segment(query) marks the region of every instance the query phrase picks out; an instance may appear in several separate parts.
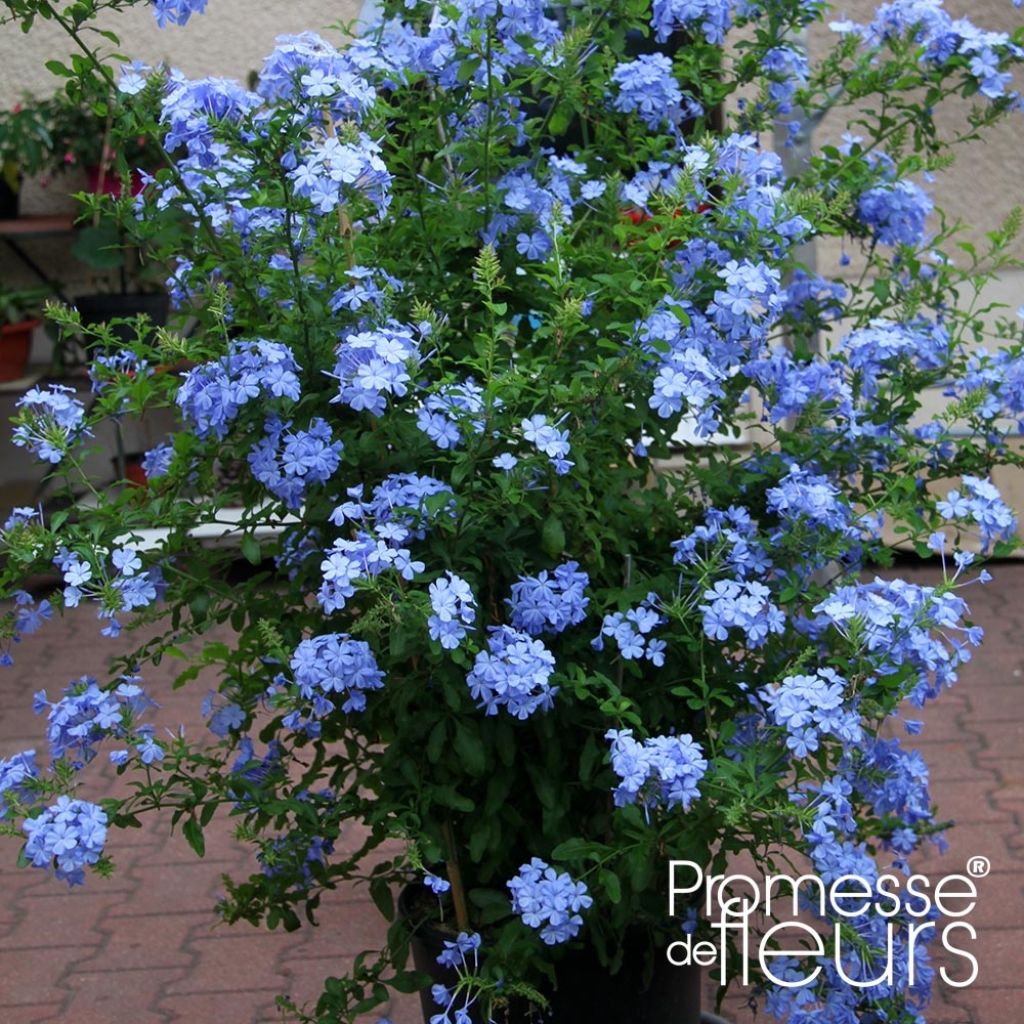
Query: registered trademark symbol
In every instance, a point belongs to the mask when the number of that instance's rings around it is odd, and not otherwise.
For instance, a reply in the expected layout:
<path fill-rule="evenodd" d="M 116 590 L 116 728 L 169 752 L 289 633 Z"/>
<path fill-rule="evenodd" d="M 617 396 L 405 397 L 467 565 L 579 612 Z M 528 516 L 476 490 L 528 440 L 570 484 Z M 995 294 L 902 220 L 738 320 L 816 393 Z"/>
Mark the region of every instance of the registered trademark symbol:
<path fill-rule="evenodd" d="M 970 858 L 967 863 L 967 871 L 970 876 L 976 878 L 982 878 L 986 876 L 990 873 L 991 867 L 990 860 L 986 857 L 978 855 Z"/>

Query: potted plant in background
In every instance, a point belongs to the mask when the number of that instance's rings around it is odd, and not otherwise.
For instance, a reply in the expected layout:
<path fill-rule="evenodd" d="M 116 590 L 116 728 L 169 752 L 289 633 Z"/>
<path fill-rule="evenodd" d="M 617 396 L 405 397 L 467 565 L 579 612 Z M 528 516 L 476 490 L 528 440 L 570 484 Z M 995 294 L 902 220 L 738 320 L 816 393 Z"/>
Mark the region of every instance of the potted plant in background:
<path fill-rule="evenodd" d="M 33 288 L 13 290 L 0 285 L 0 381 L 7 382 L 24 377 L 31 350 L 33 332 L 40 324 L 39 314 L 46 299 L 50 297 L 49 289 Z"/>
<path fill-rule="evenodd" d="M 51 128 L 51 104 L 26 95 L 10 109 L 0 111 L 0 219 L 11 219 L 19 216 L 19 200 L 22 181 L 24 177 L 38 174 L 53 167 L 53 144 Z"/>
<path fill-rule="evenodd" d="M 718 873 L 740 852 L 769 872 L 796 851 L 827 881 L 907 871 L 908 857 L 939 830 L 918 758 L 880 730 L 942 692 L 979 638 L 959 591 L 974 571 L 961 539 L 972 530 L 996 555 L 1012 550 L 1015 518 L 987 478 L 993 465 L 1022 462 L 1003 442 L 1000 422 L 1021 416 L 1022 329 L 999 321 L 990 354 L 967 351 L 962 339 L 990 330 L 958 301 L 1009 261 L 1012 221 L 969 266 L 942 257 L 953 238 L 926 231 L 932 201 L 913 178 L 949 159 L 934 113 L 942 96 L 983 90 L 968 136 L 1016 106 L 1005 85 L 1022 52 L 1009 38 L 953 20 L 859 26 L 814 70 L 790 40 L 822 12 L 785 0 L 768 17 L 670 2 L 573 5 L 563 26 L 536 3 L 386 5 L 386 20 L 342 50 L 313 34 L 281 38 L 254 85 L 153 71 L 144 84 L 163 98 L 136 126 L 176 155 L 122 226 L 171 265 L 174 302 L 200 324 L 188 338 L 145 327 L 121 351 L 90 412 L 58 389 L 25 396 L 14 436 L 74 483 L 81 449 L 105 417 L 172 407 L 183 428 L 147 455 L 148 484 L 47 516 L 19 508 L 3 527 L 7 591 L 34 569 L 56 565 L 64 580 L 55 605 L 94 604 L 109 636 L 136 617 L 164 629 L 112 668 L 102 687 L 73 683 L 51 706 L 52 771 L 25 754 L 0 765 L 7 830 L 26 837 L 25 859 L 72 883 L 108 866 L 106 832 L 163 806 L 199 854 L 210 819 L 225 813 L 255 849 L 252 875 L 225 883 L 224 919 L 296 928 L 332 886 L 359 881 L 392 923 L 385 948 L 330 983 L 305 1021 L 353 1021 L 398 992 L 426 988 L 432 1024 L 537 1019 L 692 1024 L 700 1014 L 691 981 L 666 963 L 671 943 L 708 928 L 692 902 L 669 901 L 671 860 Z M 911 903 L 899 896 L 888 916 L 821 909 L 834 940 L 788 965 L 807 985 L 754 968 L 769 1011 L 784 1020 L 917 1022 L 929 992 Z M 219 691 L 204 704 L 212 742 L 156 732 L 142 685 L 149 663 L 184 655 L 184 640 L 199 641 L 179 681 L 215 667 Z M 824 148 L 790 177 L 757 139 L 800 101 L 810 112 L 842 104 L 866 137 Z M 940 587 L 862 579 L 862 570 L 891 558 L 879 525 L 887 517 L 920 552 L 950 563 Z M 885 286 L 811 278 L 797 263 L 795 247 L 817 236 L 843 236 Z M 74 777 L 108 737 L 133 794 L 98 804 L 73 798 Z M 626 52 L 629 32 L 693 38 L 673 55 Z M 203 548 L 195 533 L 232 510 L 237 550 Z M 922 389 L 943 386 L 949 405 L 923 428 L 915 418 Z M 756 95 L 716 134 L 708 115 L 739 89 Z M 843 983 L 879 967 L 886 936 L 900 966 L 867 988 Z M 731 65 L 721 46 L 733 19 L 747 28 Z M 64 330 L 97 336 L 74 309 L 55 313 Z M 24 606 L 6 624 L 11 640 L 37 623 Z M 195 4 L 158 5 L 158 18 L 186 21 Z M 238 553 L 254 567 L 243 582 L 227 574 Z M 744 968 L 742 943 L 725 941 L 723 959 Z M 716 431 L 741 437 L 743 447 L 712 445 Z M 8 0 L 28 20 L 38 0 Z M 93 74 L 116 78 L 94 53 Z M 159 527 L 157 546 L 133 541 Z M 227 624 L 232 643 L 207 635 Z"/>

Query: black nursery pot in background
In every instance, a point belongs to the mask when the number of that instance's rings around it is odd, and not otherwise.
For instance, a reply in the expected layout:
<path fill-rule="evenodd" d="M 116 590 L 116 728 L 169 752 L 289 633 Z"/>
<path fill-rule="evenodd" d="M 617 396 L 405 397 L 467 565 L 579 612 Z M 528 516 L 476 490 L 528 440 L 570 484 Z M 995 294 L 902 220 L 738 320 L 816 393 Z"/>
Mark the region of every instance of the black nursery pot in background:
<path fill-rule="evenodd" d="M 664 957 L 656 957 L 650 985 L 644 986 L 645 946 L 638 930 L 636 942 L 631 945 L 627 939 L 627 949 L 622 968 L 612 976 L 589 948 L 566 951 L 556 964 L 557 988 L 546 993 L 552 1007 L 548 1013 L 542 1013 L 526 1004 L 512 1004 L 494 1017 L 495 1024 L 701 1024 L 701 971 L 699 967 L 672 967 Z M 431 922 L 418 920 L 418 908 L 434 899 L 422 885 L 409 885 L 399 894 L 398 912 L 414 929 L 409 947 L 416 970 L 430 976 L 433 982 L 452 987 L 458 979 L 455 972 L 438 964 L 437 957 L 444 949 L 444 940 L 455 936 L 443 932 Z M 428 990 L 421 991 L 421 1004 L 425 1023 L 440 1010 Z M 487 1024 L 472 1008 L 473 1024 Z"/>
<path fill-rule="evenodd" d="M 91 326 L 118 318 L 132 318 L 144 313 L 155 326 L 165 326 L 168 313 L 168 297 L 165 293 L 137 294 L 110 293 L 75 297 L 74 303 L 85 326 Z M 134 332 L 126 325 L 114 325 L 111 330 L 116 338 L 126 344 L 134 340 Z"/>
<path fill-rule="evenodd" d="M 0 174 L 0 220 L 16 219 L 19 215 L 20 189 L 12 187 L 8 182 L 5 175 Z"/>

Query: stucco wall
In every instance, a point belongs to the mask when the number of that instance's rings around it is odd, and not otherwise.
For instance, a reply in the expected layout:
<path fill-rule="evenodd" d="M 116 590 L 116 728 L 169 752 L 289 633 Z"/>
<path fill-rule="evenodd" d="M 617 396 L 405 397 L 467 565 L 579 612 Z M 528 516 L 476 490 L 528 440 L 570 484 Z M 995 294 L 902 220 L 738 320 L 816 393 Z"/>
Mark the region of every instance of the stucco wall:
<path fill-rule="evenodd" d="M 995 129 L 986 134 L 983 142 L 970 142 L 957 147 L 953 166 L 937 174 L 935 182 L 928 187 L 938 207 L 945 211 L 951 221 L 961 221 L 970 226 L 967 237 L 980 245 L 984 245 L 984 233 L 998 226 L 1015 206 L 1024 204 L 1024 177 L 1021 170 L 1024 159 L 1024 111 L 1009 116 Z M 969 17 L 975 24 L 988 30 L 1012 32 L 1024 23 L 1024 12 L 1007 0 L 945 0 L 944 7 L 953 17 Z M 944 106 L 936 121 L 942 137 L 948 137 L 961 128 L 972 103 L 955 99 Z M 818 126 L 812 139 L 816 146 L 827 141 L 837 143 L 844 130 L 849 108 L 839 108 Z M 877 4 L 871 0 L 845 0 L 834 7 L 834 14 L 861 23 L 869 23 Z M 837 37 L 823 24 L 818 24 L 809 35 L 809 48 L 812 59 L 820 59 Z M 822 273 L 833 273 L 839 251 L 837 245 L 820 249 Z M 1024 237 L 1018 237 L 1013 251 L 1017 257 L 1024 258 Z M 1014 87 L 1024 93 L 1024 76 L 1019 74 Z M 979 96 L 978 102 L 983 105 L 988 101 Z"/>

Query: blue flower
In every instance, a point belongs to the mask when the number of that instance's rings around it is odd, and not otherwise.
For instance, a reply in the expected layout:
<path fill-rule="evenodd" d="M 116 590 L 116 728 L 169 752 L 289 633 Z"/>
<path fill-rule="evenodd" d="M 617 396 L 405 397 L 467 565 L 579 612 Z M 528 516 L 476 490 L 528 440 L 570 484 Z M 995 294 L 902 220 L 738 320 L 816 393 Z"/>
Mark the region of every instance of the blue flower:
<path fill-rule="evenodd" d="M 721 44 L 731 23 L 731 0 L 654 0 L 652 8 L 652 26 L 659 42 L 664 42 L 678 29 L 685 29 L 699 26 L 708 42 Z"/>
<path fill-rule="evenodd" d="M 948 492 L 946 499 L 937 501 L 936 507 L 944 520 L 958 519 L 972 521 L 979 526 L 984 550 L 987 551 L 993 542 L 1010 540 L 1016 531 L 1017 519 L 1013 511 L 1002 499 L 998 490 L 990 480 L 966 475 L 962 478 L 965 494 L 955 489 Z"/>
<path fill-rule="evenodd" d="M 34 709 L 38 714 L 48 707 L 47 735 L 52 761 L 60 760 L 70 752 L 74 752 L 73 767 L 80 768 L 96 756 L 95 745 L 108 737 L 125 738 L 130 735 L 135 719 L 154 704 L 136 683 L 134 677 L 124 677 L 121 683 L 112 690 L 102 690 L 91 676 L 83 676 L 77 681 L 70 683 L 59 700 L 52 703 L 46 700 L 46 690 L 39 691 L 35 696 Z"/>
<path fill-rule="evenodd" d="M 411 379 L 409 368 L 411 364 L 418 362 L 418 343 L 411 328 L 394 323 L 376 329 L 349 334 L 343 337 L 337 349 L 337 359 L 332 373 L 328 375 L 338 381 L 338 392 L 331 401 L 344 403 L 356 411 L 368 411 L 375 416 L 381 416 L 387 407 L 387 396 L 403 397 L 407 392 Z"/>
<path fill-rule="evenodd" d="M 540 931 L 540 938 L 548 945 L 563 943 L 576 936 L 584 923 L 580 911 L 588 909 L 593 901 L 584 882 L 574 882 L 568 872 L 559 873 L 544 861 L 534 856 L 529 863 L 521 865 L 518 875 L 507 883 L 512 895 L 513 911 L 520 916 L 526 925 Z"/>
<path fill-rule="evenodd" d="M 457 648 L 466 635 L 468 626 L 473 626 L 476 614 L 476 600 L 469 585 L 458 576 L 447 570 L 446 576 L 434 581 L 428 589 L 433 614 L 427 619 L 431 638 L 439 642 L 443 648 L 451 650 Z"/>
<path fill-rule="evenodd" d="M 594 650 L 604 650 L 604 637 L 610 637 L 619 649 L 621 656 L 627 660 L 647 659 L 656 667 L 664 666 L 666 643 L 650 635 L 655 628 L 666 623 L 667 619 L 657 610 L 660 602 L 656 594 L 650 593 L 639 606 L 624 613 L 616 612 L 607 614 L 603 617 L 601 631 L 591 643 Z"/>
<path fill-rule="evenodd" d="M 207 4 L 207 0 L 152 0 L 156 21 L 160 28 L 165 28 L 169 23 L 184 26 L 193 14 L 200 14 L 204 12 Z"/>
<path fill-rule="evenodd" d="M 212 434 L 221 439 L 225 438 L 229 426 L 248 402 L 261 398 L 286 398 L 297 402 L 300 396 L 298 366 L 290 349 L 281 343 L 259 339 L 252 341 L 236 341 L 231 343 L 227 355 L 220 360 L 204 364 L 189 371 L 179 389 L 176 400 L 184 415 L 194 426 L 198 437 L 205 438 Z"/>
<path fill-rule="evenodd" d="M 77 441 L 90 433 L 84 425 L 85 411 L 83 403 L 75 397 L 74 387 L 52 384 L 45 390 L 35 386 L 19 398 L 16 404 L 22 411 L 17 418 L 12 440 L 16 446 L 27 448 L 46 461 L 56 465 Z"/>
<path fill-rule="evenodd" d="M 510 608 L 512 626 L 536 637 L 547 632 L 560 633 L 570 626 L 578 624 L 584 620 L 590 599 L 584 593 L 589 583 L 589 575 L 578 570 L 578 563 L 571 561 L 556 567 L 553 571 L 543 570 L 536 577 L 522 576 L 511 586 L 511 597 L 507 602 Z"/>
<path fill-rule="evenodd" d="M 554 658 L 541 641 L 505 626 L 489 627 L 488 651 L 480 651 L 476 656 L 475 663 L 466 680 L 473 697 L 488 715 L 496 715 L 502 707 L 522 721 L 539 710 L 550 710 L 558 688 L 551 686 L 549 680 L 555 666 Z"/>
<path fill-rule="evenodd" d="M 634 740 L 632 730 L 609 730 L 604 737 L 611 741 L 611 760 L 613 769 L 622 782 L 614 791 L 615 805 L 619 807 L 641 802 L 645 808 L 660 806 L 668 811 L 680 805 L 685 812 L 699 795 L 698 784 L 706 772 L 708 765 L 700 745 L 689 735 L 648 737 L 642 744 Z"/>
<path fill-rule="evenodd" d="M 934 207 L 932 200 L 920 187 L 910 181 L 898 181 L 877 186 L 865 192 L 858 202 L 858 215 L 865 225 L 872 229 L 876 238 L 880 243 L 891 246 L 902 244 L 916 246 L 923 242 L 925 223 Z"/>
<path fill-rule="evenodd" d="M 569 436 L 568 430 L 559 430 L 557 425 L 550 425 L 546 416 L 538 414 L 521 421 L 521 428 L 525 439 L 548 457 L 557 475 L 566 475 L 575 463 L 566 458 L 570 451 Z"/>
<path fill-rule="evenodd" d="M 703 624 L 705 634 L 713 640 L 728 641 L 731 630 L 738 629 L 743 632 L 745 645 L 753 649 L 763 646 L 770 634 L 783 633 L 784 618 L 780 609 L 772 602 L 769 588 L 757 581 L 720 580 L 710 589 L 705 591 L 703 597 L 707 603 L 698 606 L 704 614 Z"/>
<path fill-rule="evenodd" d="M 384 687 L 384 674 L 378 667 L 369 645 L 363 641 L 353 640 L 345 634 L 328 634 L 301 641 L 291 659 L 290 666 L 302 697 L 307 700 L 319 702 L 315 705 L 316 718 L 334 711 L 334 702 L 326 695 L 337 694 L 345 697 L 341 708 L 342 712 L 361 711 L 366 708 L 366 692 Z"/>
<path fill-rule="evenodd" d="M 56 877 L 72 886 L 84 883 L 84 867 L 98 862 L 102 854 L 106 836 L 107 815 L 97 804 L 62 796 L 40 814 L 24 821 L 23 828 L 28 837 L 25 847 L 25 855 L 35 867 L 46 869 L 54 867 Z"/>
<path fill-rule="evenodd" d="M 479 434 L 483 429 L 483 391 L 471 377 L 463 382 L 443 386 L 435 393 L 428 396 L 417 413 L 417 427 L 422 431 L 442 450 L 453 449 L 463 442 L 465 428 Z"/>
<path fill-rule="evenodd" d="M 255 477 L 291 509 L 300 508 L 309 484 L 325 484 L 338 468 L 343 447 L 342 442 L 334 440 L 329 425 L 320 417 L 313 418 L 306 429 L 291 430 L 291 421 L 282 421 L 276 417 L 269 417 L 265 423 L 265 437 L 255 445 L 248 455 L 248 461 Z"/>
<path fill-rule="evenodd" d="M 667 122 L 671 125 L 677 124 L 683 117 L 682 105 L 683 95 L 674 74 L 671 60 L 662 53 L 642 55 L 633 61 L 620 63 L 613 71 L 611 78 L 618 91 L 612 105 L 614 109 L 626 113 L 636 113 L 652 130 L 656 130 Z"/>
<path fill-rule="evenodd" d="M 821 668 L 813 675 L 789 675 L 777 686 L 764 687 L 758 692 L 767 705 L 769 722 L 787 731 L 786 745 L 801 759 L 818 750 L 822 735 L 832 735 L 846 744 L 859 744 L 863 736 L 856 704 L 845 701 L 846 682 L 833 669 Z"/>
<path fill-rule="evenodd" d="M 30 803 L 35 798 L 31 786 L 31 780 L 38 778 L 38 768 L 36 764 L 34 750 L 28 750 L 13 755 L 8 759 L 0 758 L 0 821 L 4 818 L 9 809 L 8 800 L 15 800 L 22 804 Z"/>

